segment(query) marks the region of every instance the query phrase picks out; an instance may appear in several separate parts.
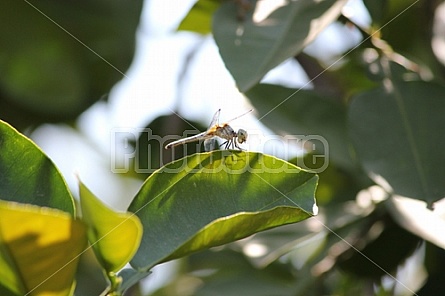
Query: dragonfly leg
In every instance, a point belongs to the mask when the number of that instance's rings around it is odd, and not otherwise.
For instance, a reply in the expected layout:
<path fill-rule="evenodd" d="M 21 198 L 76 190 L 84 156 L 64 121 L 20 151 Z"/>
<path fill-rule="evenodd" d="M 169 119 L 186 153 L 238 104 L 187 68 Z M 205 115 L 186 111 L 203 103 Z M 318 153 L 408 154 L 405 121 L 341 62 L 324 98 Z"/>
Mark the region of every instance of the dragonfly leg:
<path fill-rule="evenodd" d="M 223 143 L 219 145 L 219 149 L 220 148 L 224 145 L 225 145 L 224 148 L 227 149 L 227 142 L 229 141 L 227 141 L 223 142 Z"/>
<path fill-rule="evenodd" d="M 239 146 L 235 139 L 230 139 L 232 140 L 228 140 L 221 144 L 219 147 L 222 147 L 224 144 L 224 149 L 231 149 L 235 150 L 236 147 L 239 150 L 244 151 L 244 149 Z"/>

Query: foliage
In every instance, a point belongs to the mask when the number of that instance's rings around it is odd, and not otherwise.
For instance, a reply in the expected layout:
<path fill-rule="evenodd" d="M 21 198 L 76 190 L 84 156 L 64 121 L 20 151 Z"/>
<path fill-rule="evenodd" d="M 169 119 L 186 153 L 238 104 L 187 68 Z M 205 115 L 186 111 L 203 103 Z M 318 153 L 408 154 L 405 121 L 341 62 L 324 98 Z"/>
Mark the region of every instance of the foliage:
<path fill-rule="evenodd" d="M 122 76 L 130 64 L 134 49 L 134 33 L 138 24 L 142 4 L 141 0 L 126 3 L 119 1 L 72 1 L 64 2 L 43 0 L 35 1 L 23 1 L 5 0 L 0 3 L 0 48 L 0 117 L 20 129 L 43 122 L 56 122 L 69 119 L 74 119 L 95 102 L 103 97 Z"/>
<path fill-rule="evenodd" d="M 172 162 L 150 176 L 146 181 L 128 209 L 137 213 L 144 225 L 144 240 L 131 264 L 139 269 L 147 269 L 161 262 L 181 257 L 187 254 L 249 236 L 253 233 L 281 225 L 298 222 L 314 215 L 314 189 L 317 183 L 317 177 L 312 173 L 304 171 L 291 164 L 263 154 L 248 152 L 238 152 L 217 151 L 212 153 L 198 154 Z M 154 241 L 162 242 L 157 245 Z"/>
<path fill-rule="evenodd" d="M 445 196 L 443 181 L 445 162 L 441 148 L 443 144 L 442 128 L 445 124 L 442 114 L 445 108 L 443 77 L 443 67 L 433 57 L 427 36 L 432 36 L 431 22 L 427 22 L 434 10 L 426 1 L 364 1 L 372 19 L 370 26 L 359 25 L 342 10 L 344 1 L 293 1 L 281 3 L 279 7 L 260 19 L 255 13 L 262 1 L 251 1 L 241 20 L 237 19 L 243 1 L 222 1 L 213 16 L 212 31 L 225 65 L 234 78 L 239 89 L 249 98 L 261 121 L 278 133 L 294 135 L 322 135 L 329 144 L 329 169 L 321 173 L 318 194 L 322 216 L 329 220 L 322 225 L 328 233 L 318 239 L 320 247 L 305 255 L 299 255 L 297 251 L 303 249 L 301 239 L 316 233 L 308 231 L 307 236 L 287 234 L 277 236 L 284 240 L 287 236 L 298 238 L 279 249 L 267 239 L 260 242 L 271 250 L 259 258 L 250 257 L 251 269 L 259 261 L 268 266 L 280 258 L 295 274 L 293 295 L 308 295 L 331 294 L 341 291 L 347 294 L 395 293 L 401 287 L 404 293 L 413 293 L 425 283 L 420 282 L 413 286 L 407 286 L 408 279 L 396 278 L 393 288 L 383 287 L 381 276 L 398 276 L 396 271 L 417 248 L 420 239 L 425 239 L 443 248 L 444 236 L 436 237 L 427 221 L 435 221 L 433 210 L 436 202 Z M 343 56 L 334 56 L 328 64 L 308 56 L 304 49 L 322 29 L 337 19 L 349 28 L 354 28 L 362 34 L 363 41 Z M 261 82 L 263 76 L 284 60 L 293 58 L 301 64 L 309 77 L 312 89 L 293 88 Z M 197 290 L 197 294 L 213 286 L 221 276 L 197 277 L 205 282 Z M 352 215 L 349 226 L 336 226 L 352 206 L 361 210 Z M 255 291 L 255 284 L 246 284 L 236 292 Z M 361 287 L 358 291 L 350 279 L 358 276 Z M 434 286 L 434 276 L 430 276 L 424 288 Z M 323 153 L 323 147 L 316 142 L 314 153 Z M 226 286 L 237 285 L 236 279 L 225 281 Z M 194 12 L 195 6 L 186 18 L 190 28 L 190 18 Z M 203 5 L 213 1 L 199 0 L 197 4 Z M 427 219 L 416 219 L 416 213 L 424 215 Z M 409 199 L 421 200 L 426 203 L 411 203 Z M 293 264 L 293 260 L 303 260 L 305 264 Z M 342 250 L 330 255 L 340 244 Z M 376 284 L 382 286 L 374 291 L 371 287 Z M 222 273 L 224 264 L 216 264 Z M 195 269 L 190 266 L 190 273 L 183 273 L 189 276 Z M 265 268 L 263 275 L 271 273 Z M 415 210 L 408 215 L 408 208 Z M 405 34 L 408 26 L 411 34 Z"/>
<path fill-rule="evenodd" d="M 70 214 L 58 210 L 18 203 L 0 201 L 0 272 L 1 276 L 0 289 L 2 295 L 24 295 L 28 293 L 35 295 L 43 295 L 51 291 L 52 295 L 70 295 L 74 290 L 73 276 L 74 277 L 79 256 L 84 250 L 86 242 L 85 228 L 81 222 L 72 218 Z"/>
<path fill-rule="evenodd" d="M 1 171 L 0 180 L 5 185 L 10 179 L 22 185 L 14 191 L 8 186 L 2 198 L 22 202 L 1 201 L 0 238 L 0 260 L 2 275 L 0 286 L 3 295 L 19 295 L 30 293 L 41 296 L 54 290 L 55 295 L 71 295 L 74 290 L 74 274 L 80 255 L 88 250 L 84 248 L 87 238 L 109 281 L 106 295 L 121 295 L 123 291 L 148 274 L 150 269 L 159 263 L 182 257 L 194 252 L 233 241 L 263 230 L 304 220 L 316 214 L 316 208 L 314 196 L 318 178 L 315 174 L 273 157 L 257 153 L 222 151 L 198 154 L 172 162 L 151 175 L 138 193 L 129 209 L 137 214 L 116 212 L 103 204 L 84 184 L 79 181 L 82 216 L 81 221 L 72 216 L 74 210 L 69 208 L 62 211 L 26 204 L 37 204 L 33 196 L 37 194 L 52 202 L 43 205 L 54 208 L 61 204 L 72 203 L 71 194 L 62 195 L 57 191 L 50 191 L 52 187 L 68 192 L 64 180 L 51 161 L 28 139 L 4 122 L 0 122 L 0 137 L 2 144 L 0 164 L 4 167 L 17 167 L 21 170 L 10 169 Z M 29 182 L 49 171 L 54 175 L 50 182 Z M 117 273 L 132 259 L 133 270 L 123 270 L 121 275 Z M 24 158 L 16 157 L 17 153 L 28 156 Z M 42 159 L 46 161 L 47 165 L 41 166 Z M 23 167 L 23 161 L 27 162 L 28 168 Z M 14 143 L 14 152 L 10 143 Z"/>
<path fill-rule="evenodd" d="M 363 0 L 372 18 L 369 26 L 357 23 L 344 7 L 347 1 L 282 1 L 276 9 L 260 17 L 254 14 L 264 0 L 198 0 L 180 24 L 177 30 L 191 30 L 199 34 L 212 33 L 225 65 L 241 91 L 256 109 L 259 120 L 280 135 L 316 135 L 325 139 L 328 146 L 313 142 L 314 148 L 304 157 L 286 161 L 261 153 L 238 151 L 216 151 L 189 155 L 166 164 L 156 150 L 134 166 L 143 167 L 144 162 L 159 163 L 160 169 L 142 176 L 145 181 L 125 213 L 108 208 L 79 180 L 80 204 L 76 204 L 60 172 L 49 158 L 29 139 L 18 131 L 41 123 L 73 119 L 110 89 L 129 65 L 141 2 L 93 1 L 89 10 L 84 9 L 83 2 L 61 3 L 40 0 L 35 4 L 46 17 L 29 8 L 34 4 L 7 0 L 0 4 L 0 20 L 19 24 L 0 28 L 0 117 L 8 122 L 0 121 L 0 295 L 73 295 L 77 281 L 93 266 L 105 275 L 107 286 L 103 295 L 139 294 L 133 288 L 159 264 L 180 258 L 180 267 L 167 283 L 152 295 L 272 295 L 379 295 L 438 294 L 445 266 L 443 224 L 440 199 L 445 196 L 444 117 L 445 103 L 444 66 L 431 50 L 432 14 L 437 10 L 432 1 Z M 308 46 L 333 22 L 362 35 L 362 41 L 353 48 L 327 60 L 310 56 Z M 264 75 L 288 59 L 299 62 L 310 79 L 304 88 L 263 82 Z M 184 131 L 184 126 L 171 124 L 171 117 L 161 117 L 150 124 L 166 134 Z M 317 175 L 313 160 L 322 154 L 330 165 Z M 402 273 L 404 265 L 415 260 L 415 276 L 410 278 Z M 98 263 L 82 268 L 82 259 L 93 255 Z M 312 166 L 313 172 L 292 164 Z M 185 62 L 183 72 L 187 72 L 190 64 Z M 140 139 L 135 145 L 149 145 Z"/>

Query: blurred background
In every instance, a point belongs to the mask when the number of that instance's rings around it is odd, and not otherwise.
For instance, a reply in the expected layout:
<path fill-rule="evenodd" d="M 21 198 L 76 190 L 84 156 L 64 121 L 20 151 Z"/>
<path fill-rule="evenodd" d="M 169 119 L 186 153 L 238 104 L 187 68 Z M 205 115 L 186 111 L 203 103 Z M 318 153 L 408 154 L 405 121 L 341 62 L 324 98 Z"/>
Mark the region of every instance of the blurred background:
<path fill-rule="evenodd" d="M 212 35 L 176 30 L 196 1 L 134 0 L 130 1 L 106 0 L 55 1 L 51 0 L 22 1 L 2 0 L 0 6 L 0 118 L 8 122 L 37 143 L 62 172 L 73 194 L 77 197 L 76 173 L 96 195 L 117 210 L 126 210 L 149 171 L 181 155 L 162 152 L 162 147 L 150 146 L 151 138 L 145 127 L 161 137 L 205 130 L 215 111 L 221 108 L 221 121 L 228 120 L 255 107 L 237 88 L 234 80 L 226 68 Z M 183 261 L 177 261 L 158 267 L 134 294 L 173 295 L 219 295 L 218 288 L 234 287 L 223 295 L 234 295 L 247 287 L 252 295 L 296 295 L 322 278 L 310 279 L 294 273 L 308 261 L 312 250 L 323 247 L 331 251 L 335 241 L 321 241 L 328 231 L 312 220 L 303 225 L 284 227 L 229 246 L 197 254 Z M 367 61 L 357 58 L 358 52 L 348 52 L 365 39 L 360 29 L 342 20 L 327 27 L 298 57 L 287 60 L 267 74 L 262 81 L 292 88 L 310 89 L 323 87 L 334 93 L 340 90 L 329 87 L 341 82 L 343 92 L 350 95 L 358 89 L 368 88 L 374 84 L 361 77 L 352 77 Z M 384 32 L 387 41 L 408 56 L 417 56 L 437 72 L 443 71 L 444 53 L 445 6 L 437 1 L 407 1 L 420 3 L 396 19 Z M 323 196 L 323 183 L 319 186 L 320 202 L 327 204 L 337 196 L 343 196 L 319 217 L 328 225 L 334 225 L 340 235 L 355 235 L 348 229 L 367 222 L 363 217 L 382 214 L 370 207 L 370 200 L 379 200 L 384 193 L 373 187 L 364 191 L 335 167 L 326 172 L 326 179 L 333 178 L 329 194 Z M 342 270 L 327 274 L 333 263 L 327 250 L 312 270 L 313 275 L 324 275 L 325 285 L 313 295 L 350 295 L 363 292 L 358 287 L 365 282 L 354 280 L 360 276 L 373 279 L 367 287 L 368 295 L 412 295 L 411 291 L 397 285 L 393 279 L 370 267 L 363 257 L 349 254 L 343 258 L 343 268 L 355 276 L 344 275 Z M 419 289 L 427 279 L 423 264 L 427 244 L 419 245 L 418 238 L 403 230 L 389 218 L 385 229 L 395 229 L 405 245 L 388 268 L 399 268 L 401 277 Z M 233 127 L 247 129 L 251 136 L 243 148 L 268 153 L 288 160 L 302 156 L 301 146 L 285 147 L 278 142 L 263 140 L 281 136 L 257 119 L 257 114 L 253 112 L 233 122 Z M 406 1 L 375 1 L 374 5 L 357 0 L 350 0 L 341 12 L 360 27 L 369 28 L 373 23 L 383 25 L 409 5 Z M 94 259 L 89 253 L 79 276 L 79 295 L 95 295 L 104 289 L 99 268 L 88 268 Z M 127 168 L 118 173 L 113 169 L 125 167 L 117 155 L 133 155 Z M 201 279 L 214 274 L 217 265 L 220 274 L 207 282 Z M 319 81 L 311 80 L 327 67 L 328 71 Z M 383 238 L 372 248 L 387 248 Z M 298 244 L 299 256 L 292 256 L 292 249 Z M 372 233 L 382 233 L 375 224 Z M 346 68 L 350 76 L 338 74 Z M 299 278 L 297 287 L 289 285 Z M 377 276 L 379 285 L 372 284 Z M 274 9 L 273 5 L 262 12 Z"/>
<path fill-rule="evenodd" d="M 88 1 L 64 2 L 46 1 L 26 2 L 6 1 L 1 4 L 1 15 L 5 25 L 1 30 L 0 75 L 0 117 L 33 139 L 53 160 L 62 172 L 73 192 L 77 193 L 77 181 L 73 174 L 78 173 L 92 190 L 117 208 L 125 209 L 142 181 L 132 173 L 115 175 L 112 171 L 112 150 L 122 154 L 131 152 L 146 126 L 164 136 L 171 134 L 181 135 L 184 130 L 205 130 L 217 109 L 221 108 L 221 122 L 232 119 L 253 107 L 245 96 L 239 92 L 233 79 L 225 67 L 212 36 L 176 30 L 196 1 L 188 0 L 179 2 L 148 0 L 125 3 L 121 1 Z M 357 29 L 334 22 L 304 51 L 328 64 L 361 41 L 362 37 Z M 251 134 L 246 149 L 267 152 L 288 159 L 302 154 L 297 146 L 284 149 L 281 145 L 260 145 L 261 141 L 253 138 L 278 136 L 256 119 L 254 112 L 231 123 L 237 130 L 241 126 Z M 297 88 L 312 88 L 309 77 L 295 59 L 289 59 L 266 75 L 262 81 Z M 346 8 L 360 24 L 370 25 L 370 15 L 361 1 L 350 1 Z"/>

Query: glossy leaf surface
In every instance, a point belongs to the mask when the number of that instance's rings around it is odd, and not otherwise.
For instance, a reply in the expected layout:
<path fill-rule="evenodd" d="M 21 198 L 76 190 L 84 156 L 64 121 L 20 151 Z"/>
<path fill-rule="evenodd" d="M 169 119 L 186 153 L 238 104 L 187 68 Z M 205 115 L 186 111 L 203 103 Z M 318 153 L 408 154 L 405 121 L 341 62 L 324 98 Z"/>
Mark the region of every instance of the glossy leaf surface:
<path fill-rule="evenodd" d="M 316 208 L 314 194 L 318 179 L 316 174 L 304 171 L 289 163 L 271 156 L 250 152 L 243 152 L 223 150 L 210 153 L 196 154 L 168 164 L 150 176 L 144 184 L 129 208 L 139 216 L 144 226 L 144 233 L 141 246 L 131 263 L 135 268 L 149 268 L 158 263 L 177 258 L 194 252 L 240 239 L 260 231 L 286 224 L 298 222 L 316 214 Z"/>
<path fill-rule="evenodd" d="M 62 176 L 51 160 L 29 139 L 21 134 L 8 124 L 0 120 L 0 199 L 32 204 L 54 208 L 67 212 L 74 216 L 74 204 L 73 199 Z"/>

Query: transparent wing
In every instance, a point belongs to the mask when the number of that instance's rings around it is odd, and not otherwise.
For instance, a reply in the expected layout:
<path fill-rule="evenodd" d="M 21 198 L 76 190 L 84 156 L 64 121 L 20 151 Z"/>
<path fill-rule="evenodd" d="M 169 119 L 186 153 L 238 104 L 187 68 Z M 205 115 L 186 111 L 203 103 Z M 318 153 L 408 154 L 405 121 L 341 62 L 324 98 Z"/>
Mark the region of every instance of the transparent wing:
<path fill-rule="evenodd" d="M 212 120 L 208 128 L 209 129 L 213 127 L 214 126 L 219 124 L 219 118 L 221 109 L 218 109 L 214 115 Z"/>
<path fill-rule="evenodd" d="M 206 152 L 215 151 L 213 150 L 218 150 L 219 146 L 219 144 L 218 140 L 214 137 L 207 139 L 204 142 L 204 148 Z"/>

